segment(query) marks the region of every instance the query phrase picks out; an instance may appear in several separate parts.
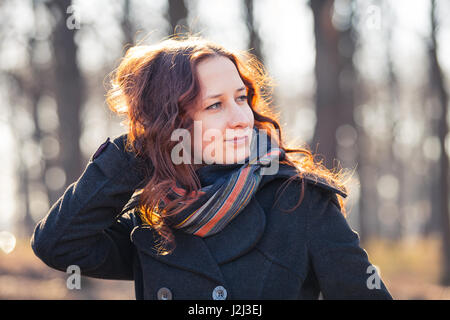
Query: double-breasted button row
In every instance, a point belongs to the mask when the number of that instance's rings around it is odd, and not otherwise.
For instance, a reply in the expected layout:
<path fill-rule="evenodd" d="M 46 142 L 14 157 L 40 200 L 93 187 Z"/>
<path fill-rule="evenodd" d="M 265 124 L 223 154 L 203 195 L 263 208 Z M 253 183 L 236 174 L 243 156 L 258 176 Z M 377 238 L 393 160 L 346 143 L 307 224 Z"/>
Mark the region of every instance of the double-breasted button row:
<path fill-rule="evenodd" d="M 225 300 L 227 297 L 227 290 L 222 286 L 218 286 L 214 288 L 212 292 L 212 296 L 213 300 Z M 165 287 L 161 287 L 157 292 L 157 296 L 158 300 L 172 300 L 172 294 L 171 290 Z"/>

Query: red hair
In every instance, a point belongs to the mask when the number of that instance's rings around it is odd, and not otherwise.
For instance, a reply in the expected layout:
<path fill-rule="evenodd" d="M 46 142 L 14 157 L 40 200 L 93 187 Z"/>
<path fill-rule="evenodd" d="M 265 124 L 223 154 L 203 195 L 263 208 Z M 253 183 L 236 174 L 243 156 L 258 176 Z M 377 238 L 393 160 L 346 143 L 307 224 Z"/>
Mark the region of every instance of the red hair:
<path fill-rule="evenodd" d="M 292 149 L 285 147 L 277 114 L 270 107 L 273 84 L 264 67 L 255 56 L 245 51 L 233 52 L 217 44 L 196 36 L 170 37 L 155 45 L 139 45 L 129 48 L 117 69 L 112 73 L 111 86 L 107 94 L 107 102 L 111 110 L 125 116 L 129 128 L 127 148 L 147 160 L 149 167 L 148 181 L 142 192 L 139 209 L 141 219 L 156 230 L 161 237 L 161 248 L 167 250 L 166 244 L 173 244 L 173 235 L 169 227 L 165 224 L 164 217 L 181 212 L 194 198 L 201 186 L 192 164 L 175 165 L 171 160 L 171 150 L 178 143 L 170 140 L 173 130 L 180 128 L 192 129 L 193 124 L 188 107 L 196 102 L 200 89 L 196 68 L 199 62 L 210 57 L 222 56 L 232 60 L 247 89 L 248 103 L 254 115 L 254 124 L 256 128 L 265 130 L 286 152 L 286 158 L 281 162 L 295 166 L 298 170 L 298 175 L 290 178 L 287 183 L 307 173 L 323 178 L 330 184 L 346 192 L 341 171 L 326 169 L 306 147 Z M 163 210 L 158 209 L 159 199 L 166 199 L 173 181 L 177 181 L 187 191 L 182 200 L 183 206 L 179 206 L 179 200 L 168 202 Z M 296 206 L 288 212 L 295 210 L 300 204 L 304 196 L 305 182 L 301 179 L 300 199 Z M 345 215 L 344 199 L 338 195 L 338 200 Z M 274 128 L 278 135 L 271 135 Z M 295 158 L 294 153 L 300 156 Z"/>

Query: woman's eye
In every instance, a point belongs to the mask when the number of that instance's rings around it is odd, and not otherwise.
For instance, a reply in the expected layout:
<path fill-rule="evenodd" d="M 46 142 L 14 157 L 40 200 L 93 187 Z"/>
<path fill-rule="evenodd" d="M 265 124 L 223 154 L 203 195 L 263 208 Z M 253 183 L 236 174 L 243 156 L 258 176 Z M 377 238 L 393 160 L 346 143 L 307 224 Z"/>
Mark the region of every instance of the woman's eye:
<path fill-rule="evenodd" d="M 249 98 L 245 95 L 243 95 L 238 98 L 241 99 L 243 101 L 247 101 L 247 98 Z"/>
<path fill-rule="evenodd" d="M 213 107 L 218 106 L 216 107 L 220 106 L 220 105 L 219 101 L 218 103 L 216 103 L 206 108 L 206 110 L 212 110 L 217 109 Z"/>

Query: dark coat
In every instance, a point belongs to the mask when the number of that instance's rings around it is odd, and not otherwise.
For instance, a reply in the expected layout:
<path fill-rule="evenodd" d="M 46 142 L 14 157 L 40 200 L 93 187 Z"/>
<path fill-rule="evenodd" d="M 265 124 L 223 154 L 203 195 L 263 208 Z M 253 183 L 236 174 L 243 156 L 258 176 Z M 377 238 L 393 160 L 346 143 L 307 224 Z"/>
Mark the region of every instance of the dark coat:
<path fill-rule="evenodd" d="M 359 245 L 359 237 L 349 226 L 339 207 L 336 196 L 337 190 L 328 185 L 307 180 L 303 202 L 294 212 L 286 213 L 280 210 L 292 208 L 299 200 L 300 180 L 293 181 L 282 194 L 279 203 L 272 209 L 276 193 L 285 180 L 281 166 L 279 175 L 265 177 L 254 198 L 242 212 L 218 234 L 206 238 L 190 235 L 174 229 L 176 247 L 172 254 L 159 256 L 155 250 L 156 233 L 152 229 L 142 226 L 139 218 L 133 213 L 122 213 L 123 208 L 142 181 L 142 175 L 139 170 L 135 170 L 135 158 L 124 150 L 123 135 L 111 142 L 107 141 L 90 160 L 81 177 L 66 190 L 64 194 L 52 207 L 46 217 L 39 222 L 31 239 L 31 245 L 36 255 L 51 267 L 65 272 L 69 265 L 79 265 L 82 275 L 96 278 L 134 280 L 136 299 L 155 299 L 162 298 L 210 300 L 218 297 L 216 287 L 224 287 L 227 299 L 317 299 L 321 291 L 324 299 L 392 299 L 383 282 L 379 281 L 380 287 L 369 289 L 368 282 L 373 273 L 366 253 Z"/>

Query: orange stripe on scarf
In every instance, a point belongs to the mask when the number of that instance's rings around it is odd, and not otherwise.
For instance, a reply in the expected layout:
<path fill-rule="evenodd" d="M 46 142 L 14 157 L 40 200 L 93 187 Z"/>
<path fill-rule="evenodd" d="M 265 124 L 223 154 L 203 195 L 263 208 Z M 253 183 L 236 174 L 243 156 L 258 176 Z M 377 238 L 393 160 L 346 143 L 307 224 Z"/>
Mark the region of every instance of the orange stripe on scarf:
<path fill-rule="evenodd" d="M 224 205 L 216 215 L 210 220 L 201 228 L 194 234 L 203 237 L 210 231 L 223 216 L 227 213 L 229 209 L 232 205 L 235 198 L 240 192 L 245 184 L 246 179 L 248 178 L 251 167 L 246 167 L 248 168 L 243 169 L 242 173 L 239 178 L 233 191 L 230 195 L 226 200 Z"/>

